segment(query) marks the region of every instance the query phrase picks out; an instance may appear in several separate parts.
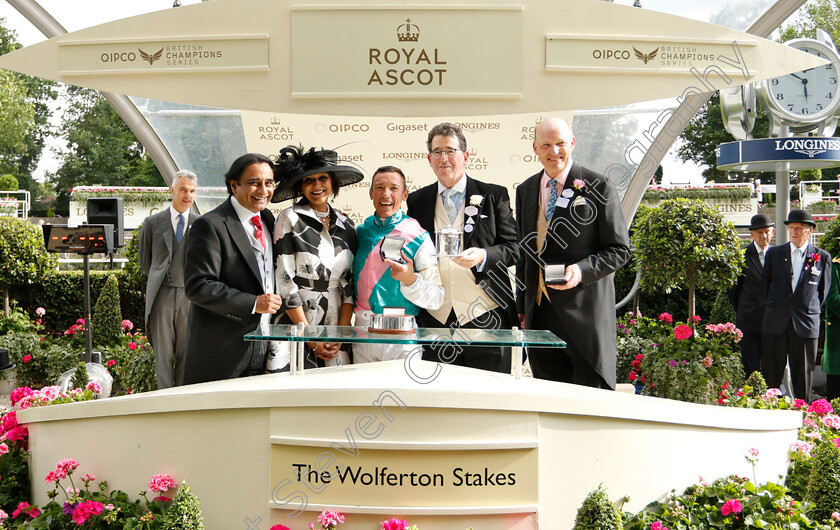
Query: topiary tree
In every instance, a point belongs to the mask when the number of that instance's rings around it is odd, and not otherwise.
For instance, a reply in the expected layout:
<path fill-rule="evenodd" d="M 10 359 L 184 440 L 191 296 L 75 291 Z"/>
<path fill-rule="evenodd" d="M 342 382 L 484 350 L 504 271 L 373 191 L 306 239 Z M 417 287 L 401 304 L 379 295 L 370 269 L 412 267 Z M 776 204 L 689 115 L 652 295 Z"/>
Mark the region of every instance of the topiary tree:
<path fill-rule="evenodd" d="M 808 484 L 806 500 L 812 504 L 808 510 L 808 516 L 817 521 L 829 521 L 833 512 L 840 512 L 840 450 L 831 442 L 824 442 L 819 444 L 813 453 L 812 467 Z"/>
<path fill-rule="evenodd" d="M 640 208 L 634 223 L 635 229 L 633 240 L 638 265 L 641 269 L 641 290 L 670 292 L 674 288 L 688 287 L 689 320 L 695 315 L 695 289 L 727 289 L 735 283 L 739 272 L 743 267 L 744 260 L 736 230 L 732 224 L 700 200 L 675 199 L 661 202 L 658 208 Z"/>
<path fill-rule="evenodd" d="M 118 280 L 116 275 L 110 275 L 100 293 L 93 311 L 93 344 L 103 347 L 113 346 L 119 343 L 122 335 L 121 325 L 122 321 Z"/>
<path fill-rule="evenodd" d="M 0 217 L 0 283 L 3 287 L 4 303 L 4 312 L 8 315 L 10 310 L 9 293 L 10 287 L 21 286 L 27 283 L 36 282 L 44 278 L 47 274 L 56 269 L 57 262 L 55 257 L 48 253 L 45 249 L 42 230 L 26 220 L 9 217 Z"/>
<path fill-rule="evenodd" d="M 609 498 L 602 483 L 593 491 L 588 494 L 577 514 L 573 530 L 619 530 L 623 529 L 621 515 L 617 507 Z"/>
<path fill-rule="evenodd" d="M 711 312 L 709 315 L 709 323 L 725 323 L 730 322 L 734 323 L 736 319 L 736 313 L 724 290 L 718 290 Z"/>
<path fill-rule="evenodd" d="M 199 500 L 190 490 L 185 481 L 182 484 L 175 496 L 171 505 L 166 512 L 166 520 L 164 524 L 164 530 L 203 530 L 204 526 L 199 505 Z"/>
<path fill-rule="evenodd" d="M 0 176 L 0 191 L 15 191 L 19 189 L 19 181 L 14 175 L 10 174 L 4 174 Z"/>

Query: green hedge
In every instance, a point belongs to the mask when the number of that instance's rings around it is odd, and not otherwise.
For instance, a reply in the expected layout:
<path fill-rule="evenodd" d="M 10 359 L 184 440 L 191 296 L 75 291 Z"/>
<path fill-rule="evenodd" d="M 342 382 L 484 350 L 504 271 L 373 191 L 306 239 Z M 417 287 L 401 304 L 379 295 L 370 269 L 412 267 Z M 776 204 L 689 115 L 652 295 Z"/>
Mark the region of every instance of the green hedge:
<path fill-rule="evenodd" d="M 34 312 L 37 307 L 45 307 L 47 311 L 43 318 L 45 328 L 56 331 L 64 331 L 84 315 L 84 271 L 58 271 L 50 274 L 42 281 L 37 284 L 32 284 L 10 290 L 10 297 L 18 301 L 19 305 L 34 320 Z M 121 312 L 124 319 L 129 319 L 138 328 L 144 328 L 145 286 L 139 279 L 123 270 L 90 271 L 91 295 L 91 306 L 95 303 L 109 276 L 116 274 L 119 284 Z"/>
<path fill-rule="evenodd" d="M 751 197 L 752 193 L 750 189 L 745 187 L 721 187 L 719 188 L 664 188 L 649 190 L 646 191 L 643 197 L 643 201 L 648 201 L 652 202 L 679 198 L 692 199 L 747 199 Z"/>

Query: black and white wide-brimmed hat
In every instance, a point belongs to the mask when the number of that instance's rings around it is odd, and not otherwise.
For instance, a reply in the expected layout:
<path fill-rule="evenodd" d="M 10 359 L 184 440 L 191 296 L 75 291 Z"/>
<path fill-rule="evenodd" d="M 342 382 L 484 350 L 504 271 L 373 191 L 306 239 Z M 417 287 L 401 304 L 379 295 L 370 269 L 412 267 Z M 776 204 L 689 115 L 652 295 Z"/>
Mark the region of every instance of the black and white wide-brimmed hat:
<path fill-rule="evenodd" d="M 338 165 L 338 153 L 333 150 L 311 148 L 307 150 L 302 146 L 288 146 L 280 151 L 274 170 L 275 189 L 271 202 L 275 203 L 284 201 L 294 197 L 294 184 L 307 176 L 322 173 L 328 173 L 334 176 L 339 186 L 345 186 L 362 180 L 364 176 L 360 170 L 350 166 Z"/>

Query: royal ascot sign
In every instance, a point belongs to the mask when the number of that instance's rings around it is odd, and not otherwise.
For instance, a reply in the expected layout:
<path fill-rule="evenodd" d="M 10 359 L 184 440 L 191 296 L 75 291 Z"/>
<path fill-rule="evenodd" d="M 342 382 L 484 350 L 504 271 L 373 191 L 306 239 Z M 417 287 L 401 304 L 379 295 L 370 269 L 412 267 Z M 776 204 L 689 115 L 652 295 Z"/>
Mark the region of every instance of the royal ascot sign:
<path fill-rule="evenodd" d="M 108 40 L 61 43 L 59 47 L 59 71 L 65 75 L 140 74 L 193 71 L 210 72 L 241 71 L 268 71 L 268 35 L 205 38 Z"/>
<path fill-rule="evenodd" d="M 292 56 L 292 98 L 318 98 L 445 97 L 520 98 L 522 93 L 522 28 L 520 7 L 485 8 L 451 8 L 371 9 L 331 6 L 331 10 L 303 7 L 292 7 L 292 49 L 307 51 Z"/>
<path fill-rule="evenodd" d="M 780 164 L 789 164 L 789 170 L 812 169 L 834 167 L 840 164 L 840 138 L 826 137 L 793 137 L 789 138 L 770 138 L 724 143 L 716 148 L 717 169 L 736 171 L 778 171 Z"/>
<path fill-rule="evenodd" d="M 430 450 L 360 449 L 352 454 L 352 458 L 331 448 L 312 446 L 288 445 L 274 442 L 271 453 L 271 482 L 270 505 L 275 508 L 290 508 L 290 500 L 302 493 L 319 506 L 376 506 L 397 509 L 409 506 L 413 509 L 432 508 L 446 510 L 482 507 L 517 507 L 511 511 L 534 510 L 538 503 L 537 478 L 538 451 L 534 448 L 520 448 L 485 450 Z"/>
<path fill-rule="evenodd" d="M 756 75 L 755 71 L 750 72 L 750 65 L 756 65 L 756 43 L 750 42 L 674 39 L 667 40 L 644 37 L 629 38 L 582 35 L 557 35 L 546 37 L 546 69 L 558 71 L 599 71 L 620 72 L 624 71 L 645 72 L 658 74 L 696 72 L 700 78 L 709 66 L 714 66 L 720 73 L 733 76 Z"/>

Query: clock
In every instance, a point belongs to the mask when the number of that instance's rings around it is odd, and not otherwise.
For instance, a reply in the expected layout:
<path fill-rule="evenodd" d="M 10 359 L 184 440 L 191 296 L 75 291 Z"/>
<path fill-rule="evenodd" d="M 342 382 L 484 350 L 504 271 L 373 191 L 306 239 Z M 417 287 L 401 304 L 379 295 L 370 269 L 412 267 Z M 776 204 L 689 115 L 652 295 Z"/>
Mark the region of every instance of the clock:
<path fill-rule="evenodd" d="M 792 132 L 801 133 L 817 130 L 820 135 L 831 135 L 837 123 L 837 116 L 840 109 L 840 92 L 838 82 L 840 71 L 840 57 L 827 33 L 818 30 L 819 40 L 809 39 L 794 39 L 784 44 L 830 61 L 825 65 L 762 81 L 759 86 L 758 96 L 770 118 L 771 134 L 786 125 Z"/>

